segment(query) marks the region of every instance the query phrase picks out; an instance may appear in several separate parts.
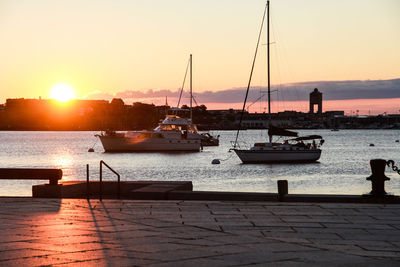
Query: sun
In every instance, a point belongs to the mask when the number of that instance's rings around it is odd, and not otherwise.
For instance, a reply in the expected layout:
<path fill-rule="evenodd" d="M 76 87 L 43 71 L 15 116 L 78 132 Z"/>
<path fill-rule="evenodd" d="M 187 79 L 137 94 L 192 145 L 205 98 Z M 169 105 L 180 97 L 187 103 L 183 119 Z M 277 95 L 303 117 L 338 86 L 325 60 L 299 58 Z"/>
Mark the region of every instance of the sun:
<path fill-rule="evenodd" d="M 72 99 L 76 98 L 75 90 L 69 85 L 65 83 L 59 83 L 52 87 L 50 91 L 50 98 L 54 99 L 61 102 L 66 102 Z"/>

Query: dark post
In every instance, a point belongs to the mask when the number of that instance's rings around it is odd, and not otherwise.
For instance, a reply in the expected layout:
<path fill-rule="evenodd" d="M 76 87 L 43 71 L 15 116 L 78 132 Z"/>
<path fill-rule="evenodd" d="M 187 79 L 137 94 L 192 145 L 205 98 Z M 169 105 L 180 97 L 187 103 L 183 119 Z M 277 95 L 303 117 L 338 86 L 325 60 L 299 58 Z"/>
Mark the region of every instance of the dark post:
<path fill-rule="evenodd" d="M 86 177 L 87 175 L 86 179 L 87 177 L 86 189 L 87 199 L 89 199 L 89 164 L 86 164 Z"/>
<path fill-rule="evenodd" d="M 278 189 L 278 196 L 280 201 L 283 201 L 284 196 L 288 194 L 288 181 L 286 180 L 279 180 L 277 181 Z"/>
<path fill-rule="evenodd" d="M 369 195 L 372 196 L 376 196 L 381 197 L 386 195 L 384 182 L 390 180 L 390 179 L 384 175 L 386 164 L 386 160 L 380 159 L 373 159 L 369 161 L 371 162 L 370 163 L 372 174 L 372 175 L 366 178 L 366 180 L 370 180 L 372 184 L 372 190 Z"/>
<path fill-rule="evenodd" d="M 117 195 L 118 193 L 118 199 L 120 199 L 120 190 L 121 192 L 120 185 L 120 176 L 121 175 L 117 174 L 118 180 L 118 190 Z"/>
<path fill-rule="evenodd" d="M 99 181 L 100 179 L 99 186 L 99 200 L 102 201 L 102 161 L 100 161 L 100 175 L 99 179 L 100 177 Z"/>
<path fill-rule="evenodd" d="M 50 178 L 49 180 L 49 184 L 52 185 L 58 185 L 58 178 Z"/>

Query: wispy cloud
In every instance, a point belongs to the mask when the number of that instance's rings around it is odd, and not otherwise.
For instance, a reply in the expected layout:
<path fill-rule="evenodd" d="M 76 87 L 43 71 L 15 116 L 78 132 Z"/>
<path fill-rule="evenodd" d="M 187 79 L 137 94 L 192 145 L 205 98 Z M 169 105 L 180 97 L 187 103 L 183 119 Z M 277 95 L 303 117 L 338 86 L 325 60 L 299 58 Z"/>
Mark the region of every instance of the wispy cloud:
<path fill-rule="evenodd" d="M 359 80 L 343 81 L 326 81 L 306 82 L 278 85 L 271 86 L 273 91 L 272 96 L 272 100 L 287 101 L 304 101 L 309 99 L 309 94 L 314 88 L 318 88 L 323 94 L 323 100 L 340 100 L 363 99 L 381 99 L 400 98 L 400 79 L 392 79 L 390 80 L 367 80 L 363 81 Z M 118 92 L 114 95 L 97 91 L 91 93 L 84 97 L 87 99 L 105 99 L 109 100 L 115 97 L 124 99 L 126 103 L 145 101 L 159 104 L 164 102 L 167 96 L 170 105 L 175 105 L 171 102 L 177 102 L 179 95 L 179 89 L 173 90 L 166 89 L 160 90 L 152 90 L 150 89 L 146 91 L 129 90 Z M 195 93 L 194 96 L 199 104 L 216 103 L 238 103 L 243 102 L 246 88 L 239 87 L 214 91 L 206 91 Z M 265 87 L 255 87 L 251 88 L 248 99 L 253 102 L 261 96 L 266 89 Z M 188 94 L 186 91 L 183 98 L 188 98 Z"/>
<path fill-rule="evenodd" d="M 81 99 L 101 100 L 110 100 L 115 97 L 114 95 L 107 93 L 102 92 L 98 90 L 96 90 L 91 92 L 90 92 L 81 97 Z"/>

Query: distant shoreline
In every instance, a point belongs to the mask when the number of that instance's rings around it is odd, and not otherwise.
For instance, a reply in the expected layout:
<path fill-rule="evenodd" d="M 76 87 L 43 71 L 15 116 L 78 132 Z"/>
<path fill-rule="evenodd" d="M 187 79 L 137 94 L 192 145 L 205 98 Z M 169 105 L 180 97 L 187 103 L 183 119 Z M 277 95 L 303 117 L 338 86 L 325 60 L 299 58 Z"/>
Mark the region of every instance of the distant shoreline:
<path fill-rule="evenodd" d="M 69 130 L 65 129 L 59 130 L 43 130 L 39 129 L 33 130 L 25 130 L 13 129 L 11 130 L 0 130 L 0 132 L 96 132 L 105 131 L 103 130 Z M 338 131 L 349 130 L 400 130 L 400 128 L 348 128 L 344 129 L 338 129 Z M 333 130 L 330 128 L 286 128 L 289 130 Z M 207 131 L 237 131 L 237 129 L 200 129 L 198 130 L 202 132 Z M 240 129 L 240 131 L 255 130 L 269 130 L 266 128 L 253 128 L 249 129 Z M 139 130 L 115 130 L 118 131 L 141 131 Z"/>

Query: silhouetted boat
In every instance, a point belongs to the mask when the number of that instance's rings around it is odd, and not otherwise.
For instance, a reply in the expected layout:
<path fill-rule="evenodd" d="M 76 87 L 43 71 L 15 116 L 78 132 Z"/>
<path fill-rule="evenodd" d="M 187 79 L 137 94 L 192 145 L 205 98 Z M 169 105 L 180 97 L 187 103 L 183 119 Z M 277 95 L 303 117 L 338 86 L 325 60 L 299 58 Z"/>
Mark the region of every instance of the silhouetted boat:
<path fill-rule="evenodd" d="M 190 114 L 190 121 L 193 121 L 192 114 L 192 101 L 194 100 L 197 106 L 197 103 L 194 98 L 193 96 L 192 89 L 192 55 L 190 55 L 189 65 L 187 66 L 183 82 L 178 101 L 177 108 L 173 108 L 169 109 L 177 115 L 186 109 L 179 108 L 179 106 L 181 99 L 184 87 L 187 74 L 188 67 L 190 66 L 190 110 L 189 108 Z M 201 146 L 219 146 L 219 136 L 217 137 L 212 136 L 210 133 L 202 133 L 201 136 Z"/>
<path fill-rule="evenodd" d="M 244 103 L 242 113 L 236 138 L 233 149 L 243 163 L 266 163 L 289 162 L 312 162 L 316 161 L 320 158 L 321 152 L 320 146 L 324 143 L 324 141 L 321 136 L 317 135 L 298 137 L 298 133 L 277 127 L 276 127 L 271 124 L 270 85 L 270 74 L 269 43 L 269 1 L 267 1 L 266 9 L 265 9 L 258 40 L 251 73 Z M 238 143 L 237 141 L 240 129 L 240 125 L 244 111 L 251 80 L 254 64 L 256 57 L 263 24 L 266 12 L 267 14 L 267 52 L 268 88 L 268 100 L 269 128 L 268 132 L 269 138 L 269 142 L 264 142 L 256 143 L 249 149 L 238 149 Z M 297 137 L 295 138 L 287 139 L 282 143 L 272 142 L 273 136 L 288 137 Z M 320 140 L 317 145 L 316 140 Z"/>
<path fill-rule="evenodd" d="M 201 136 L 198 131 L 196 126 L 192 124 L 190 120 L 173 115 L 168 115 L 153 131 L 129 131 L 124 133 L 112 131 L 107 131 L 96 136 L 100 138 L 103 147 L 106 152 L 129 152 L 152 151 L 200 151 L 201 143 Z"/>
<path fill-rule="evenodd" d="M 201 145 L 204 146 L 219 146 L 219 135 L 216 137 L 213 136 L 209 133 L 202 133 L 201 136 Z"/>
<path fill-rule="evenodd" d="M 196 126 L 192 122 L 192 99 L 191 97 L 190 106 L 190 119 L 186 118 L 182 118 L 176 115 L 167 115 L 165 119 L 152 131 L 130 131 L 123 133 L 118 133 L 114 131 L 107 131 L 97 135 L 100 139 L 104 149 L 107 152 L 134 152 L 167 151 L 200 151 L 202 137 L 198 131 Z M 190 76 L 191 78 L 192 64 L 192 55 L 190 55 Z M 192 81 L 190 78 L 190 93 L 192 97 Z"/>

